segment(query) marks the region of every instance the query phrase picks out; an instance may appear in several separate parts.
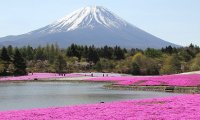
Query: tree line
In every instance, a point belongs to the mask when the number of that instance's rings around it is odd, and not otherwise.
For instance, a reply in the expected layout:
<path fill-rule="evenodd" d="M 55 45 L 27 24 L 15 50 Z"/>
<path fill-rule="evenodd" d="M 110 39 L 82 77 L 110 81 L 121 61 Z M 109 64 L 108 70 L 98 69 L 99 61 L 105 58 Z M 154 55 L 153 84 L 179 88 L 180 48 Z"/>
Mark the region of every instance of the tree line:
<path fill-rule="evenodd" d="M 25 75 L 29 72 L 55 72 L 59 73 L 82 72 L 89 72 L 93 71 L 104 72 L 114 72 L 130 74 L 137 75 L 149 75 L 170 74 L 198 70 L 200 70 L 200 48 L 197 46 L 192 44 L 187 47 L 173 48 L 175 47 L 170 46 L 160 49 L 147 48 L 146 50 L 136 49 L 128 49 L 122 48 L 118 46 L 112 47 L 107 46 L 101 47 L 89 46 L 85 46 L 73 44 L 67 48 L 61 48 L 56 44 L 48 44 L 45 46 L 39 46 L 34 48 L 30 46 L 26 46 L 19 48 L 15 47 L 14 49 L 10 44 L 9 46 L 0 48 L 0 76 L 13 75 Z"/>
<path fill-rule="evenodd" d="M 0 68 L 0 75 L 3 76 L 14 75 L 16 76 L 21 75 L 25 75 L 27 74 L 26 67 L 27 67 L 26 65 L 26 61 L 23 57 L 19 50 L 18 49 L 17 47 L 14 51 L 9 48 L 11 47 L 5 48 L 7 47 L 3 47 L 1 50 Z M 12 52 L 12 57 L 10 53 Z"/>

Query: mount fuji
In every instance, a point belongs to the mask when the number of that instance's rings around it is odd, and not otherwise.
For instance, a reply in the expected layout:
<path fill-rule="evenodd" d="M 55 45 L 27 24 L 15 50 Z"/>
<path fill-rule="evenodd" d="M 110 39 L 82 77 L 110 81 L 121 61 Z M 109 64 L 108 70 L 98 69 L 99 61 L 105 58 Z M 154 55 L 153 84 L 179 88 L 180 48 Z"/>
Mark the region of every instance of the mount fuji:
<path fill-rule="evenodd" d="M 25 34 L 0 38 L 0 46 L 6 45 L 11 45 L 21 47 L 21 46 L 30 45 L 34 47 L 39 45 L 43 46 L 47 44 L 57 43 L 59 46 L 64 48 L 69 46 L 73 43 L 81 45 L 94 45 L 98 47 L 105 46 L 105 45 L 110 46 L 116 46 L 116 45 L 127 48 L 139 48 L 144 49 L 149 47 L 152 48 L 159 48 L 164 47 L 170 45 L 174 47 L 179 46 L 174 44 L 163 40 L 146 32 L 127 22 L 105 8 L 98 6 L 93 6 L 91 7 L 85 7 L 73 12 L 70 14 L 56 21 L 51 24 L 37 30 L 35 30 Z"/>

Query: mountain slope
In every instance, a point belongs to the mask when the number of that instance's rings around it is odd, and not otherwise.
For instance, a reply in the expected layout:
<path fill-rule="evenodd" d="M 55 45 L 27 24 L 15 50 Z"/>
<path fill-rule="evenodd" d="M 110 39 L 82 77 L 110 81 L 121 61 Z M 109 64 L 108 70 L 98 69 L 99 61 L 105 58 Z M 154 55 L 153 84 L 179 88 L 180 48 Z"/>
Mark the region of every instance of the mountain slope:
<path fill-rule="evenodd" d="M 165 41 L 150 34 L 132 25 L 127 22 L 103 7 L 96 6 L 94 7 L 88 7 L 82 8 L 70 14 L 63 18 L 58 20 L 51 24 L 42 28 L 22 35 L 15 36 L 11 36 L 0 38 L 0 45 L 8 45 L 10 44 L 15 46 L 19 46 L 30 45 L 34 47 L 40 45 L 45 45 L 48 43 L 56 43 L 62 47 L 67 47 L 73 43 L 82 45 L 86 45 L 105 46 L 103 45 L 113 46 L 120 45 L 118 46 L 129 48 L 141 48 L 143 49 L 148 47 L 155 48 L 159 48 L 164 47 L 169 45 L 178 46 L 169 42 Z"/>

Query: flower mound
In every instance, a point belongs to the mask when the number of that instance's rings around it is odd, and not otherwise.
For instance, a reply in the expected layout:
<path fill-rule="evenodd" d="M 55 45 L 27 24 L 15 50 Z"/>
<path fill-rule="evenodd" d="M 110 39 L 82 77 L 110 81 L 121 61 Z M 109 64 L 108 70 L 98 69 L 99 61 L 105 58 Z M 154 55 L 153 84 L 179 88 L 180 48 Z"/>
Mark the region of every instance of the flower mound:
<path fill-rule="evenodd" d="M 24 76 L 10 77 L 2 77 L 1 76 L 0 81 L 9 81 L 24 80 L 29 80 L 40 79 L 53 78 L 68 77 L 76 77 L 81 76 L 83 75 L 77 74 L 72 74 L 74 73 L 70 74 L 65 74 L 65 76 L 59 76 L 59 74 L 53 73 L 32 73 L 34 74 L 30 73 L 28 75 Z"/>
<path fill-rule="evenodd" d="M 130 76 L 112 77 L 101 77 L 91 78 L 87 80 L 96 81 L 115 81 L 119 84 L 122 85 L 126 85 L 149 86 L 167 85 L 168 86 L 200 86 L 200 74 L 187 74 L 189 75 L 183 74 L 175 74 L 177 75 L 172 75 L 154 76 Z"/>
<path fill-rule="evenodd" d="M 142 119 L 149 120 L 155 120 L 159 119 L 166 120 L 178 120 L 182 119 L 187 120 L 185 119 L 194 120 L 199 120 L 200 118 L 200 105 L 199 103 L 200 99 L 200 95 L 196 94 L 197 95 L 185 95 L 172 97 L 152 99 L 141 100 L 131 101 L 127 101 L 108 103 L 103 103 L 88 105 L 73 106 L 67 107 L 50 108 L 42 109 L 26 110 L 16 111 L 0 112 L 0 119 L 3 120 L 23 120 L 21 119 L 28 120 L 64 120 L 138 120 L 144 120 Z"/>

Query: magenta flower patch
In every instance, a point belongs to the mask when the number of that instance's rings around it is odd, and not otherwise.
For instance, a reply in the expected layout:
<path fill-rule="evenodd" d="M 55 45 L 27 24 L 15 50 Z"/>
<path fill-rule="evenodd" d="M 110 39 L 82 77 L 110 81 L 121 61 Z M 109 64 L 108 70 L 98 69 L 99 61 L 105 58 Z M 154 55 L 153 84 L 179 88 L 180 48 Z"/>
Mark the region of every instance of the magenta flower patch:
<path fill-rule="evenodd" d="M 64 107 L 51 108 L 39 109 L 28 110 L 10 111 L 0 112 L 0 119 L 3 120 L 184 120 L 200 120 L 200 103 L 199 105 L 200 98 L 200 94 L 194 95 L 186 95 L 171 97 L 151 99 L 141 100 L 129 101 L 125 101 L 109 103 L 103 103 L 87 105 L 83 105 Z"/>
<path fill-rule="evenodd" d="M 142 86 L 145 85 L 152 86 L 157 85 L 155 86 L 161 85 L 178 86 L 200 86 L 200 74 L 190 74 L 186 75 L 182 74 L 175 74 L 177 75 L 172 75 L 154 76 L 129 76 L 111 77 L 97 77 L 88 79 L 88 80 L 95 81 L 115 81 L 119 84 L 124 85 L 136 85 L 140 86 L 141 84 Z"/>
<path fill-rule="evenodd" d="M 80 74 L 72 74 L 74 73 L 70 74 L 66 74 L 62 76 L 58 75 L 60 74 L 52 73 L 32 73 L 34 74 L 30 73 L 28 75 L 24 76 L 10 77 L 0 77 L 0 81 L 7 81 L 22 80 L 29 80 L 40 79 L 53 78 L 68 77 L 74 77 L 83 76 Z"/>

